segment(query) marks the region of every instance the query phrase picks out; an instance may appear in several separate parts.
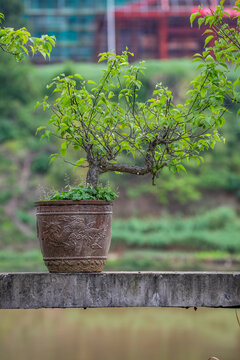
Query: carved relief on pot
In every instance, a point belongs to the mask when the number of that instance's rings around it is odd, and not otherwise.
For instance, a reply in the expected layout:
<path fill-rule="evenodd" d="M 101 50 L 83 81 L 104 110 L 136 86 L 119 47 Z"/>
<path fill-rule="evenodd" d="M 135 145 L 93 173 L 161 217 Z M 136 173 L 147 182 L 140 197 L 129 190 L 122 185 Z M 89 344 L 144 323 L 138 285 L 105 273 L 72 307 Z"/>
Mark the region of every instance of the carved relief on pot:
<path fill-rule="evenodd" d="M 108 229 L 103 227 L 101 223 L 97 227 L 96 221 L 90 219 L 90 216 L 74 216 L 52 216 L 50 220 L 49 216 L 46 220 L 42 219 L 41 224 L 41 230 L 38 224 L 38 231 L 41 231 L 42 244 L 44 249 L 49 253 L 54 253 L 55 257 L 59 253 L 60 256 L 63 251 L 66 255 L 74 250 L 76 256 L 82 255 L 89 256 L 97 256 L 100 250 L 104 250 L 104 246 L 103 242 L 106 236 Z"/>

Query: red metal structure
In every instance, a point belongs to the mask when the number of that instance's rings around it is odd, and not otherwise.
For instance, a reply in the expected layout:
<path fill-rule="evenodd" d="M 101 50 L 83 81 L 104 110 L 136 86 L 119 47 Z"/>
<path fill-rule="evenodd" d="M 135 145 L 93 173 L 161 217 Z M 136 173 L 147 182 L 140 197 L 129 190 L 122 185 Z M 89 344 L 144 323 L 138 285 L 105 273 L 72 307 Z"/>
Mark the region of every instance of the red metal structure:
<path fill-rule="evenodd" d="M 140 1 L 124 5 L 116 8 L 115 12 L 116 32 L 116 50 L 118 53 L 127 47 L 135 54 L 135 59 L 157 58 L 162 59 L 182 57 L 190 57 L 195 53 L 202 50 L 204 43 L 204 39 L 202 35 L 202 28 L 200 31 L 196 23 L 191 29 L 189 18 L 192 13 L 198 10 L 199 5 L 203 5 L 203 15 L 212 9 L 214 10 L 219 2 L 218 0 L 141 0 Z M 105 45 L 106 28 L 104 16 L 98 20 L 98 36 L 97 40 L 96 53 L 106 50 Z M 230 8 L 236 2 L 232 0 L 225 0 L 225 6 Z"/>

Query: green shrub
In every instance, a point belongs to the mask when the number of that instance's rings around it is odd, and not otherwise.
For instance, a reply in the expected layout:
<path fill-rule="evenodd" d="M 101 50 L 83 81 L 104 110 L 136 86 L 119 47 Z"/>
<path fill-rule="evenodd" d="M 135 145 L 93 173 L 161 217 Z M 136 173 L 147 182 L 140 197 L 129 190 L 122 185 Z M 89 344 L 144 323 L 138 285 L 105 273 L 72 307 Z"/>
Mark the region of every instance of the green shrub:
<path fill-rule="evenodd" d="M 79 186 L 77 187 L 69 187 L 69 191 L 65 191 L 60 193 L 56 191 L 53 195 L 48 198 L 42 200 L 99 200 L 110 201 L 114 200 L 117 196 L 117 194 L 113 191 L 107 187 L 103 187 L 99 186 L 95 188 L 94 188 L 90 186 Z"/>
<path fill-rule="evenodd" d="M 114 220 L 113 225 L 112 242 L 113 246 L 117 244 L 124 244 L 131 247 L 148 247 L 165 249 L 174 248 L 192 250 L 220 250 L 230 252 L 240 252 L 240 243 L 239 239 L 240 223 L 234 211 L 230 208 L 222 207 L 208 212 L 202 215 L 190 218 L 165 218 L 150 220 L 137 219 L 133 218 L 128 220 Z"/>

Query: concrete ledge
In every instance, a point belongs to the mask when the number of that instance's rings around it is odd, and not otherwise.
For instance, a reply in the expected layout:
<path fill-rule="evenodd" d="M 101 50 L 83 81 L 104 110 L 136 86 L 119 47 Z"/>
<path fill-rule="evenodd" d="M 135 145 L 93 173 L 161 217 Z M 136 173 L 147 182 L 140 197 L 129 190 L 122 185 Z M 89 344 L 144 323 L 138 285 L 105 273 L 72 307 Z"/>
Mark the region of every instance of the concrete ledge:
<path fill-rule="evenodd" d="M 240 273 L 214 272 L 107 272 L 105 273 L 60 274 L 40 273 L 0 273 L 0 309 L 9 309 L 60 308 L 86 308 L 109 307 L 209 307 L 240 308 Z"/>

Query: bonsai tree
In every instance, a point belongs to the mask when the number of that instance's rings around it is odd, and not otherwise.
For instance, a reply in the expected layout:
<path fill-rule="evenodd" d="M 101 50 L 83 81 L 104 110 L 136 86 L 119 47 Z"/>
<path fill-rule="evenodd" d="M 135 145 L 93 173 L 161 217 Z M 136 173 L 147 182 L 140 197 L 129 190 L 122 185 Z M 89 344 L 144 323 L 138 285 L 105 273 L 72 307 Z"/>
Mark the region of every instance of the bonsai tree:
<path fill-rule="evenodd" d="M 172 92 L 160 83 L 156 85 L 151 97 L 144 102 L 139 100 L 139 96 L 142 86 L 141 77 L 144 72 L 144 63 L 130 64 L 128 59 L 134 55 L 126 49 L 121 55 L 109 52 L 100 54 L 99 62 L 106 61 L 107 65 L 98 84 L 90 80 L 86 81 L 81 75 L 66 76 L 62 74 L 54 79 L 48 88 L 54 88 L 53 93 L 57 95 L 51 103 L 46 96 L 42 103 L 44 110 L 49 109 L 53 112 L 48 123 L 52 128 L 41 126 L 37 131 L 44 130 L 42 137 L 49 136 L 53 134 L 62 140 L 60 152 L 52 155 L 52 161 L 59 156 L 65 157 L 67 150 L 71 147 L 77 151 L 82 149 L 85 155 L 76 162 L 74 166 L 88 166 L 86 183 L 96 189 L 101 174 L 111 171 L 139 175 L 151 174 L 153 184 L 165 166 L 173 172 L 185 170 L 184 163 L 193 159 L 200 163 L 203 159 L 201 155 L 203 151 L 214 147 L 217 142 L 222 140 L 219 131 L 224 122 L 224 116 L 232 102 L 238 102 L 238 93 L 235 85 L 228 78 L 231 64 L 236 69 L 239 64 L 239 16 L 237 20 L 237 28 L 229 28 L 223 21 L 223 8 L 221 4 L 214 12 L 198 19 L 199 25 L 204 24 L 209 26 L 205 43 L 206 48 L 202 54 L 195 54 L 195 61 L 200 62 L 198 75 L 191 83 L 190 89 L 186 94 L 186 101 L 182 104 L 175 104 Z M 122 163 L 118 157 L 123 153 L 129 154 L 131 163 Z M 191 22 L 201 15 L 201 11 L 191 16 Z M 211 47 L 206 47 L 214 36 L 215 42 Z"/>

